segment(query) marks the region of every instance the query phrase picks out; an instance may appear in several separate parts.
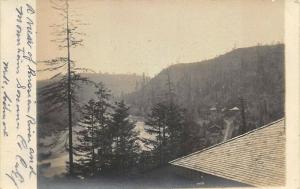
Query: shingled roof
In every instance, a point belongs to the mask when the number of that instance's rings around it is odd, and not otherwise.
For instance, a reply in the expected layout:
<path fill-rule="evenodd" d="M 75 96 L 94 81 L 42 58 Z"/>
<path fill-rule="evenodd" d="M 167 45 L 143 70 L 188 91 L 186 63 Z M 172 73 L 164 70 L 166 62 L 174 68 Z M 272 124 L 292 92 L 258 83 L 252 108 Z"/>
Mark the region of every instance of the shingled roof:
<path fill-rule="evenodd" d="M 233 180 L 254 186 L 283 186 L 285 183 L 285 132 L 284 119 L 281 119 L 231 139 L 200 151 L 191 154 L 174 160 L 170 162 L 171 164 L 191 169 L 224 178 Z"/>

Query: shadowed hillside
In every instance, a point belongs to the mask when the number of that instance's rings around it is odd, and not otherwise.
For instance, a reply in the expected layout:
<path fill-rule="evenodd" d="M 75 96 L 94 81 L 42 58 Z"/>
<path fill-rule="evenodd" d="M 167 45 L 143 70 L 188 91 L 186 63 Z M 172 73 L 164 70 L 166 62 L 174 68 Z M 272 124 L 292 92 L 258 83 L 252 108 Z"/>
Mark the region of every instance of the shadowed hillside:
<path fill-rule="evenodd" d="M 199 62 L 173 65 L 163 70 L 138 91 L 131 94 L 127 95 L 126 100 L 131 105 L 133 114 L 144 116 L 149 112 L 152 105 L 165 99 L 167 93 L 172 92 L 174 97 L 178 103 L 185 107 L 194 118 L 200 121 L 207 120 L 212 111 L 223 112 L 235 107 L 239 109 L 241 105 L 241 99 L 245 108 L 245 113 L 247 124 L 250 128 L 255 128 L 266 123 L 276 120 L 284 116 L 284 45 L 280 44 L 276 45 L 260 46 L 236 49 L 230 52 L 212 59 Z"/>

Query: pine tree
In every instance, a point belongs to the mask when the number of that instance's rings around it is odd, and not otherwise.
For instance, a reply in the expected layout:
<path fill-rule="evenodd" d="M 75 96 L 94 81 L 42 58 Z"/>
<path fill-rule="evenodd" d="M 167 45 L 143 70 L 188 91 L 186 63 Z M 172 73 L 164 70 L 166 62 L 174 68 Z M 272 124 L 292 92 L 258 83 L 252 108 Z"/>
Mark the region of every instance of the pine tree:
<path fill-rule="evenodd" d="M 137 144 L 138 138 L 138 132 L 134 130 L 135 128 L 135 123 L 129 120 L 129 112 L 128 114 L 129 107 L 126 106 L 123 100 L 119 102 L 116 102 L 113 115 L 112 115 L 111 130 L 113 134 L 114 143 L 113 148 L 113 169 L 118 171 L 122 174 L 129 170 L 135 164 L 137 160 L 137 154 L 140 149 L 138 142 Z"/>
<path fill-rule="evenodd" d="M 165 99 L 166 109 L 167 109 L 165 117 L 166 119 L 166 124 L 168 135 L 168 143 L 165 152 L 166 150 L 167 161 L 168 161 L 177 157 L 183 154 L 183 151 L 182 146 L 184 142 L 184 137 L 185 139 L 184 132 L 185 134 L 184 127 L 185 120 L 184 113 L 184 109 L 179 106 L 176 102 L 176 97 L 174 85 L 172 81 L 171 74 L 171 70 L 172 69 L 168 68 L 166 73 L 167 75 L 166 86 L 167 90 Z"/>
<path fill-rule="evenodd" d="M 97 122 L 97 127 L 95 131 L 96 137 L 96 141 L 95 141 L 97 149 L 97 166 L 99 170 L 103 173 L 105 170 L 109 168 L 111 164 L 112 144 L 112 135 L 110 127 L 111 117 L 110 115 L 111 113 L 112 106 L 110 101 L 111 95 L 110 91 L 105 87 L 103 83 L 101 83 L 101 82 L 97 84 L 97 91 L 95 92 L 97 100 L 96 101 L 95 115 Z"/>
<path fill-rule="evenodd" d="M 159 163 L 160 166 L 165 165 L 169 161 L 181 155 L 183 155 L 184 151 L 183 147 L 184 141 L 187 137 L 184 128 L 185 119 L 184 114 L 184 110 L 179 106 L 174 103 L 165 102 L 161 102 L 152 107 L 151 113 L 149 115 L 146 121 L 146 125 L 149 126 L 144 130 L 148 133 L 155 136 L 155 140 L 151 139 L 144 140 L 145 144 L 149 146 L 152 150 L 154 157 Z"/>
<path fill-rule="evenodd" d="M 148 133 L 155 136 L 155 140 L 150 139 L 144 140 L 144 143 L 149 146 L 152 150 L 154 157 L 159 163 L 160 166 L 165 165 L 169 161 L 179 156 L 184 154 L 183 146 L 184 141 L 187 137 L 187 133 L 184 126 L 186 122 L 185 121 L 185 116 L 184 111 L 176 102 L 176 96 L 175 92 L 174 85 L 171 78 L 171 71 L 169 67 L 166 71 L 166 88 L 165 97 L 163 100 L 152 107 L 151 112 L 148 117 L 146 123 L 149 127 L 145 129 Z"/>
<path fill-rule="evenodd" d="M 97 87 L 96 93 L 96 100 L 91 99 L 88 104 L 84 106 L 81 120 L 79 123 L 80 128 L 77 132 L 77 137 L 78 143 L 75 147 L 76 163 L 76 173 L 87 177 L 103 173 L 106 169 L 110 168 L 111 164 L 112 142 L 112 135 L 109 123 L 110 123 L 110 113 L 111 109 L 110 98 L 111 95 L 109 90 L 104 87 L 103 83 L 99 83 L 95 86 Z"/>
<path fill-rule="evenodd" d="M 151 135 L 155 135 L 155 140 L 150 139 L 144 140 L 145 144 L 151 149 L 160 165 L 163 165 L 165 162 L 165 155 L 167 139 L 167 129 L 166 120 L 167 108 L 164 103 L 158 103 L 152 107 L 151 112 L 148 116 L 148 117 L 145 123 L 148 127 L 144 129 L 147 132 Z"/>
<path fill-rule="evenodd" d="M 83 108 L 82 114 L 83 114 L 81 119 L 79 123 L 77 124 L 80 126 L 78 131 L 76 132 L 77 136 L 77 141 L 78 141 L 74 147 L 75 161 L 75 173 L 79 175 L 86 176 L 91 176 L 95 175 L 96 171 L 96 164 L 95 147 L 96 149 L 95 140 L 96 136 L 95 134 L 97 126 L 96 114 L 95 110 L 96 108 L 96 104 L 95 102 L 92 98 Z"/>
<path fill-rule="evenodd" d="M 176 158 L 183 155 L 184 149 L 183 150 L 184 139 L 186 138 L 185 134 L 185 123 L 184 110 L 180 106 L 176 104 L 171 102 L 167 107 L 166 122 L 167 127 L 168 129 L 169 137 L 169 141 L 167 149 L 168 159 L 169 160 Z"/>

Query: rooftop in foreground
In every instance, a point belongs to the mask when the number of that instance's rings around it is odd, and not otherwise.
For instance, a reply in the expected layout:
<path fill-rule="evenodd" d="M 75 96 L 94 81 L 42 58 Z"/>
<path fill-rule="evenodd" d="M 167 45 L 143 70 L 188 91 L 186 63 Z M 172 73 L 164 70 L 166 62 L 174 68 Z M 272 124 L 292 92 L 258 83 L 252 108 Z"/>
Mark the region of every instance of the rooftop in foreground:
<path fill-rule="evenodd" d="M 284 118 L 273 122 L 239 136 L 205 149 L 174 160 L 170 162 L 173 165 L 187 168 L 228 179 L 254 186 L 283 186 L 285 183 L 285 129 Z"/>

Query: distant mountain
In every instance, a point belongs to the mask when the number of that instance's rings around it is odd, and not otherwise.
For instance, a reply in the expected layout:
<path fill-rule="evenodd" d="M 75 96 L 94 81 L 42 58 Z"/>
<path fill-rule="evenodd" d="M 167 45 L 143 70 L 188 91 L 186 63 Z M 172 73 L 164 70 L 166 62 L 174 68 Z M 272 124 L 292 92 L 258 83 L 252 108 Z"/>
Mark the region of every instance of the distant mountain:
<path fill-rule="evenodd" d="M 92 81 L 97 82 L 103 82 L 107 88 L 111 91 L 114 96 L 120 96 L 124 94 L 130 93 L 138 89 L 143 80 L 147 80 L 151 79 L 149 77 L 144 75 L 130 74 L 120 74 L 100 73 L 82 73 L 81 76 L 87 78 Z M 39 88 L 48 84 L 54 81 L 46 80 L 41 80 L 39 81 L 38 82 L 38 88 Z M 88 91 L 83 90 L 82 92 L 85 92 L 89 93 L 89 89 Z"/>
<path fill-rule="evenodd" d="M 240 107 L 242 98 L 244 102 L 246 113 L 246 118 L 253 127 L 275 120 L 284 116 L 284 44 L 278 44 L 276 45 L 269 45 L 235 49 L 230 52 L 212 59 L 199 62 L 179 64 L 173 65 L 163 70 L 140 89 L 126 96 L 126 100 L 132 107 L 132 114 L 144 116 L 149 112 L 152 105 L 167 98 L 171 91 L 175 100 L 189 111 L 198 120 L 204 119 L 208 112 L 215 109 L 224 110 L 236 107 Z"/>

